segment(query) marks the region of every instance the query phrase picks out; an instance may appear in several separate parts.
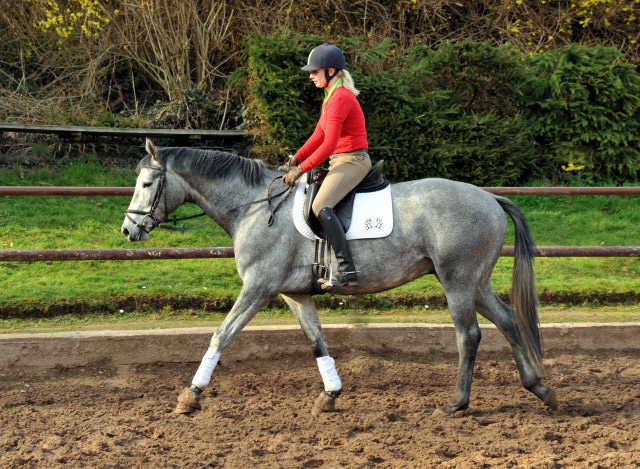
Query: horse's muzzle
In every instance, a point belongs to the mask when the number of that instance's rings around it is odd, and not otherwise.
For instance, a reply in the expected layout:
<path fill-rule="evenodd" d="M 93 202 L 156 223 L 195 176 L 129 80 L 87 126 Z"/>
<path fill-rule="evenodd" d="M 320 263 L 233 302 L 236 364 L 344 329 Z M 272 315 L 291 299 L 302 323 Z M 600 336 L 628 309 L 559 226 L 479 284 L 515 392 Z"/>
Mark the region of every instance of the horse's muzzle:
<path fill-rule="evenodd" d="M 149 238 L 149 234 L 147 232 L 140 229 L 134 225 L 132 225 L 125 220 L 121 228 L 122 233 L 130 242 L 141 241 L 147 240 Z M 130 224 L 132 226 L 126 226 Z"/>

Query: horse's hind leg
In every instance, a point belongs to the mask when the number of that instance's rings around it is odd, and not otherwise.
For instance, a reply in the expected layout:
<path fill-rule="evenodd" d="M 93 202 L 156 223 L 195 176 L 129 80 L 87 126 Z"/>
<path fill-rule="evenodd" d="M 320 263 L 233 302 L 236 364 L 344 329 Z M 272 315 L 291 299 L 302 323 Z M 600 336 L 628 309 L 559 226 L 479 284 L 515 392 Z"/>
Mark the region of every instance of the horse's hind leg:
<path fill-rule="evenodd" d="M 454 291 L 447 290 L 445 285 L 445 291 L 450 312 L 455 326 L 459 361 L 455 392 L 449 403 L 436 409 L 435 414 L 450 414 L 456 411 L 466 409 L 469 405 L 473 370 L 478 347 L 481 337 L 481 333 L 478 324 L 473 299 L 466 286 L 458 288 Z"/>
<path fill-rule="evenodd" d="M 512 348 L 513 353 L 523 386 L 534 394 L 543 401 L 545 405 L 555 410 L 558 406 L 555 391 L 542 385 L 540 379 L 520 341 L 515 322 L 511 315 L 511 310 L 495 293 L 490 285 L 478 290 L 476 301 L 476 308 L 479 313 L 496 325 L 508 341 Z"/>
<path fill-rule="evenodd" d="M 325 337 L 322 330 L 313 298 L 309 295 L 291 295 L 287 296 L 283 295 L 283 298 L 293 311 L 299 322 L 301 327 L 311 346 L 317 361 L 324 385 L 324 391 L 320 393 L 313 406 L 312 414 L 316 415 L 321 412 L 333 411 L 335 408 L 335 399 L 340 393 L 342 389 L 342 385 L 334 364 L 334 360 L 329 354 Z"/>

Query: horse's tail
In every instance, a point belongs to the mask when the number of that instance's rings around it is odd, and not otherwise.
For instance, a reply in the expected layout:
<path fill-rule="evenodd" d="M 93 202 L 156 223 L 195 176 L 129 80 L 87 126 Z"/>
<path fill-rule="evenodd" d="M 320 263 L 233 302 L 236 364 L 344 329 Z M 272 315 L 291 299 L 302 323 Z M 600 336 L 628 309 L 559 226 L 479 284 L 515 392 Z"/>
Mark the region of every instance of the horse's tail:
<path fill-rule="evenodd" d="M 526 217 L 518 206 L 506 198 L 495 196 L 496 200 L 513 221 L 515 228 L 514 266 L 512 278 L 512 287 L 511 302 L 515 311 L 518 333 L 539 379 L 544 377 L 544 369 L 542 361 L 542 339 L 539 328 L 539 323 L 537 310 L 538 300 L 535 284 L 535 277 L 533 269 L 533 261 L 535 257 L 535 246 Z"/>

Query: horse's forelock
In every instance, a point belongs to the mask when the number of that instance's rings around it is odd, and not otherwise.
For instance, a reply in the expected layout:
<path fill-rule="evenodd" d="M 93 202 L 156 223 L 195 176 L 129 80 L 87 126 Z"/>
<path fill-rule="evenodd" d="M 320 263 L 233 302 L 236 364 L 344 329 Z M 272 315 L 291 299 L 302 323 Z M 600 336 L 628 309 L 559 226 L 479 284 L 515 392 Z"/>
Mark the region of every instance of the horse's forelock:
<path fill-rule="evenodd" d="M 147 155 L 141 159 L 136 168 L 136 173 L 139 174 L 142 168 L 147 167 L 149 167 L 151 158 L 152 158 L 151 155 Z"/>

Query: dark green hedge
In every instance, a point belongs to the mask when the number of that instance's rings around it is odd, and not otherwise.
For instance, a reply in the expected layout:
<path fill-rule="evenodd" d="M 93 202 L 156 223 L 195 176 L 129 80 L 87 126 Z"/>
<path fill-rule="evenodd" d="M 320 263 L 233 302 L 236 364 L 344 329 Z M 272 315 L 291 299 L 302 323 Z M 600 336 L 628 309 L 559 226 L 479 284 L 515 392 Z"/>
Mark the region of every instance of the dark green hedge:
<path fill-rule="evenodd" d="M 467 42 L 444 44 L 436 49 L 418 47 L 410 49 L 404 57 L 396 58 L 392 42 L 386 40 L 374 49 L 364 49 L 352 38 L 339 41 L 347 57 L 347 64 L 361 93 L 359 97 L 365 114 L 372 158 L 386 160 L 386 174 L 392 180 L 402 180 L 429 177 L 445 177 L 483 185 L 514 185 L 542 179 L 557 181 L 577 172 L 594 182 L 603 179 L 616 182 L 638 178 L 640 167 L 640 77 L 616 50 L 610 48 L 573 46 L 528 57 L 509 46 L 494 47 L 487 43 Z M 256 135 L 256 153 L 274 164 L 305 142 L 317 120 L 322 94 L 300 69 L 312 48 L 323 40 L 282 30 L 272 35 L 253 34 L 247 37 L 244 50 L 246 67 L 236 72 L 230 82 L 234 86 L 243 85 L 246 90 L 245 123 Z M 571 163 L 582 170 L 563 171 Z"/>
<path fill-rule="evenodd" d="M 598 46 L 593 48 L 573 45 L 565 49 L 553 50 L 527 59 L 527 65 L 530 71 L 523 95 L 523 104 L 536 141 L 551 158 L 558 163 L 569 162 L 585 167 L 586 172 L 596 178 L 609 178 L 620 181 L 627 179 L 638 179 L 640 168 L 640 77 L 615 49 Z"/>

